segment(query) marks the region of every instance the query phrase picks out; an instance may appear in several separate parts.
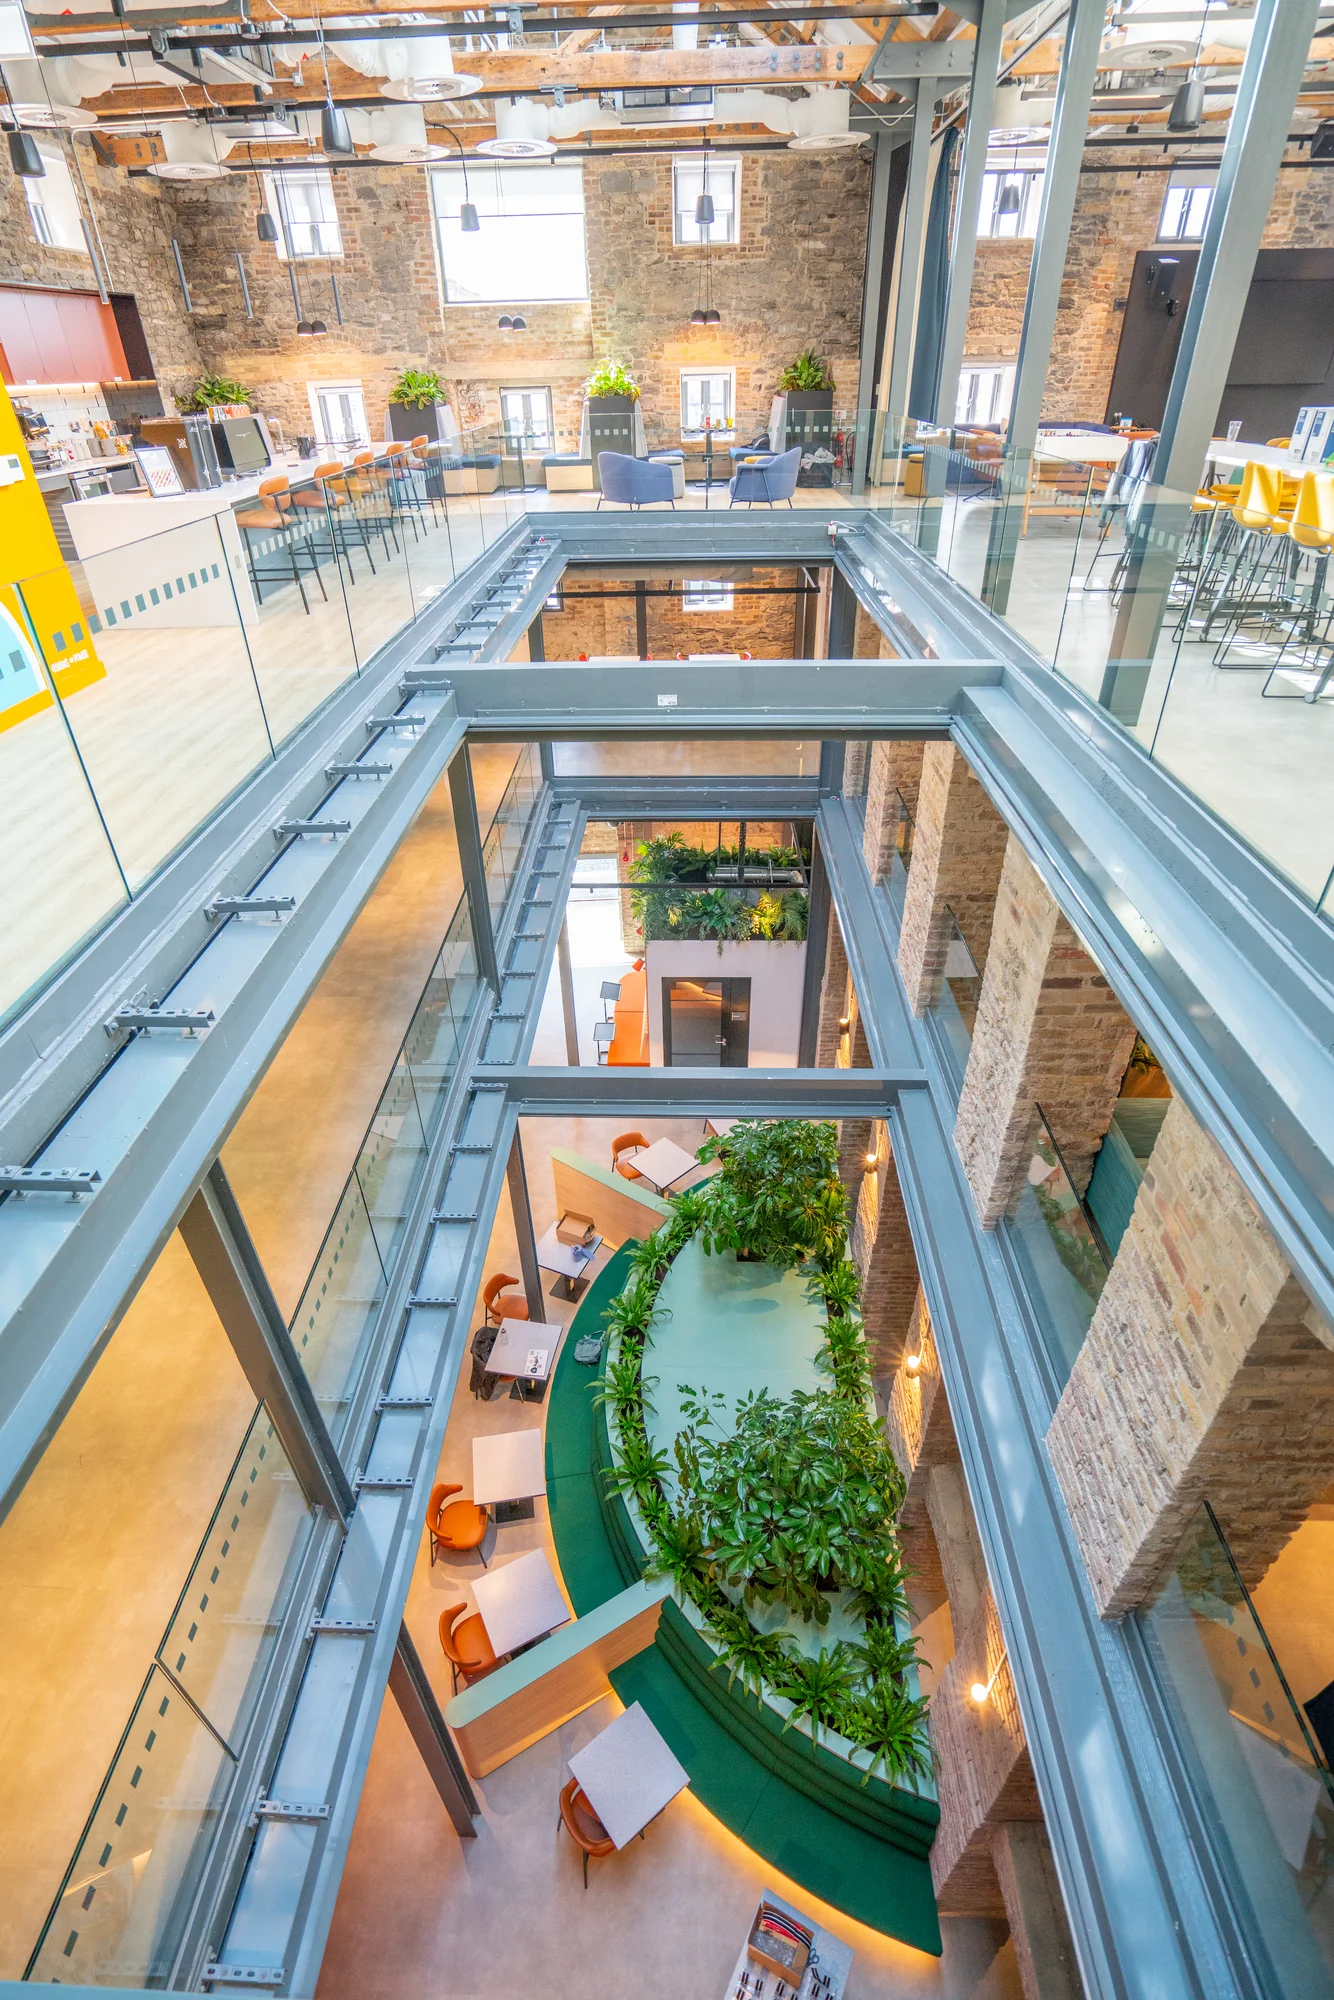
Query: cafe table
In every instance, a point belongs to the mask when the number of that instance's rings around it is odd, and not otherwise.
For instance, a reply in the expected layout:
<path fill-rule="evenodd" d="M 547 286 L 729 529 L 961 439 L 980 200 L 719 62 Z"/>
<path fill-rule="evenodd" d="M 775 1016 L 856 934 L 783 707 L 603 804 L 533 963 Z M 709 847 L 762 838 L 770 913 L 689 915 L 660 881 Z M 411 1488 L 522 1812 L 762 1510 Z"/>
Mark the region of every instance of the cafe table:
<path fill-rule="evenodd" d="M 604 1239 L 595 1235 L 586 1244 L 574 1245 L 562 1243 L 558 1237 L 559 1223 L 553 1223 L 536 1242 L 536 1256 L 539 1267 L 557 1275 L 557 1283 L 551 1287 L 550 1295 L 564 1300 L 575 1301 L 580 1297 L 588 1282 L 586 1272 Z"/>
<path fill-rule="evenodd" d="M 571 1613 L 543 1549 L 526 1552 L 503 1564 L 494 1565 L 473 1583 L 473 1592 L 489 1639 L 496 1655 L 509 1654 L 547 1635 L 552 1630 L 570 1621 Z"/>
<path fill-rule="evenodd" d="M 492 1507 L 498 1524 L 534 1517 L 534 1498 L 545 1492 L 545 1472 L 542 1433 L 535 1426 L 519 1430 L 475 1436 L 472 1443 L 473 1473 L 473 1499 L 475 1504 Z"/>
<path fill-rule="evenodd" d="M 539 1402 L 543 1399 L 564 1330 L 560 1324 L 503 1318 L 486 1365 L 488 1373 L 512 1380 L 511 1397 Z"/>
<path fill-rule="evenodd" d="M 665 1193 L 672 1184 L 699 1164 L 696 1158 L 668 1138 L 658 1140 L 644 1151 L 631 1155 L 628 1162 L 638 1175 L 661 1193 Z"/>
<path fill-rule="evenodd" d="M 689 1784 L 689 1777 L 639 1703 L 635 1702 L 569 1761 L 569 1769 L 618 1851 L 640 1832 Z"/>

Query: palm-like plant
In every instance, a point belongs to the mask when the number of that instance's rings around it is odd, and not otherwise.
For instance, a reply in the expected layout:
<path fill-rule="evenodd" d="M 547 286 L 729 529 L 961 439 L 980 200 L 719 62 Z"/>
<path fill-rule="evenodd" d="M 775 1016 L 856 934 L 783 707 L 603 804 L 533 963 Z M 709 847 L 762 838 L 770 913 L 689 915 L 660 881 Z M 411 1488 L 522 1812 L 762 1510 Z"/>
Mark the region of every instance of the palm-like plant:
<path fill-rule="evenodd" d="M 926 1726 L 927 1702 L 911 1696 L 903 1685 L 883 1678 L 868 1693 L 845 1705 L 840 1717 L 841 1730 L 854 1744 L 870 1754 L 870 1762 L 862 1781 L 864 1787 L 878 1769 L 891 1784 L 900 1779 L 930 1778 L 934 1762 Z"/>
<path fill-rule="evenodd" d="M 595 1406 L 609 1406 L 616 1412 L 632 1407 L 642 1412 L 653 1408 L 647 1392 L 658 1384 L 658 1377 L 643 1377 L 640 1352 L 634 1348 L 625 1348 L 608 1365 L 601 1380 L 590 1385 Z"/>
<path fill-rule="evenodd" d="M 792 1653 L 787 1660 L 783 1691 L 790 1703 L 792 1712 L 784 1723 L 784 1733 L 803 1715 L 810 1721 L 813 1741 L 818 1742 L 820 1726 L 839 1728 L 843 1712 L 854 1683 L 854 1669 L 845 1643 L 839 1641 L 831 1649 L 822 1648 L 814 1657 Z"/>
<path fill-rule="evenodd" d="M 622 1433 L 619 1465 L 606 1469 L 604 1476 L 609 1491 L 633 1496 L 642 1506 L 662 1498 L 662 1481 L 669 1469 L 669 1461 L 665 1450 L 655 1450 L 644 1437 L 632 1433 L 627 1436 Z"/>
<path fill-rule="evenodd" d="M 705 1634 L 719 1646 L 721 1658 L 713 1665 L 724 1665 L 728 1671 L 729 1689 L 739 1677 L 746 1692 L 760 1696 L 766 1680 L 772 1687 L 785 1671 L 790 1654 L 778 1635 L 759 1633 L 744 1612 L 721 1596 L 710 1614 Z"/>

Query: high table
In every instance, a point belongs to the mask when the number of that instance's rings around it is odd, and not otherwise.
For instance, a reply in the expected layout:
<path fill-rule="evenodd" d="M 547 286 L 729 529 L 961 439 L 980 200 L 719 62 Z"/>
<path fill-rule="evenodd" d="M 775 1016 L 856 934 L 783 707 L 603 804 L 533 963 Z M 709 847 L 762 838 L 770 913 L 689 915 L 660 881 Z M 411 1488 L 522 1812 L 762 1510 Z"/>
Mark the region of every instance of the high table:
<path fill-rule="evenodd" d="M 542 1434 L 535 1426 L 517 1431 L 478 1435 L 472 1441 L 474 1504 L 493 1506 L 498 1523 L 534 1517 L 534 1498 L 546 1491 Z"/>
<path fill-rule="evenodd" d="M 570 1621 L 571 1614 L 544 1551 L 539 1549 L 528 1552 L 489 1570 L 474 1583 L 473 1590 L 490 1642 L 497 1655 L 512 1653 Z"/>
<path fill-rule="evenodd" d="M 623 1848 L 689 1784 L 689 1776 L 637 1701 L 569 1761 L 570 1770 L 617 1849 Z"/>

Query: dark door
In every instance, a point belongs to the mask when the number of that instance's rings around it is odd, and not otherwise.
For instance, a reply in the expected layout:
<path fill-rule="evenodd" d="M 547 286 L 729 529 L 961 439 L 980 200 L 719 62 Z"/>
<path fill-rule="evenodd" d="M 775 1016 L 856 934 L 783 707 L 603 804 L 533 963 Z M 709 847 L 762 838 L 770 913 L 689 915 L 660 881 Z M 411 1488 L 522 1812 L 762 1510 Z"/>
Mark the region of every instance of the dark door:
<path fill-rule="evenodd" d="M 743 1067 L 748 1065 L 750 998 L 750 978 L 734 979 L 663 978 L 664 1061 L 667 1066 L 690 1067 Z"/>

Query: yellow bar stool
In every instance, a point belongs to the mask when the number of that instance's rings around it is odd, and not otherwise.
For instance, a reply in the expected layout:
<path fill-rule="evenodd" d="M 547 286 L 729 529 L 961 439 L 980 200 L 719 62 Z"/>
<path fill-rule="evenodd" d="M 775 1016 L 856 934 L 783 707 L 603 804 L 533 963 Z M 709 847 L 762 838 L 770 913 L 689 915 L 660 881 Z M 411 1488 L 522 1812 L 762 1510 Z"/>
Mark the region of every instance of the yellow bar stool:
<path fill-rule="evenodd" d="M 1220 667 L 1243 622 L 1268 607 L 1260 594 L 1265 584 L 1273 580 L 1276 553 L 1280 577 L 1287 553 L 1285 542 L 1288 521 L 1296 501 L 1296 482 L 1284 478 L 1283 469 L 1248 460 L 1237 502 L 1229 512 L 1235 533 L 1229 533 L 1226 558 L 1220 565 L 1220 573 L 1213 579 L 1201 636 L 1207 641 L 1212 635 L 1216 619 L 1224 622 L 1224 634 L 1215 650 L 1214 664 Z"/>
<path fill-rule="evenodd" d="M 1303 475 L 1288 530 L 1291 546 L 1299 561 L 1305 557 L 1313 558 L 1308 597 L 1303 614 L 1294 621 L 1261 692 L 1267 696 L 1275 674 L 1283 670 L 1290 640 L 1300 633 L 1297 665 L 1317 672 L 1317 680 L 1304 697 L 1307 703 L 1318 701 L 1334 671 L 1334 648 L 1330 644 L 1331 625 L 1334 621 L 1334 605 L 1326 605 L 1322 630 L 1317 634 L 1331 551 L 1334 551 L 1334 474 L 1312 471 Z M 1319 656 L 1319 648 L 1324 648 L 1323 662 Z"/>

